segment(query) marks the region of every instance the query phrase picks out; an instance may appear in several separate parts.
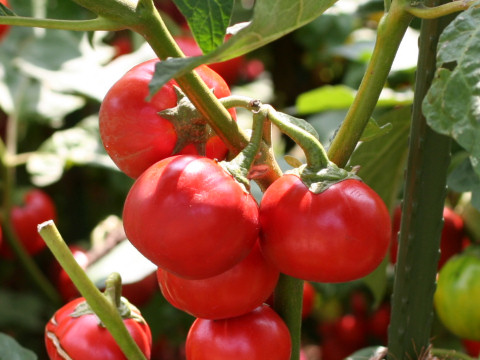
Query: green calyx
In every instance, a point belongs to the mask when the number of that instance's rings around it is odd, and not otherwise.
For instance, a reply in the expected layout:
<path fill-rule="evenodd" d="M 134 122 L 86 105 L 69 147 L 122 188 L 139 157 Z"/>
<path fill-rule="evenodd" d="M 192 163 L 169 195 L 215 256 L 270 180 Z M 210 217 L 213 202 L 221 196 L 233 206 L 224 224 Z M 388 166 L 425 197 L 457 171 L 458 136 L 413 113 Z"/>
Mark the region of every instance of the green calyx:
<path fill-rule="evenodd" d="M 144 323 L 145 322 L 138 309 L 125 298 L 121 296 L 121 276 L 117 273 L 113 273 L 106 279 L 106 288 L 104 292 L 104 295 L 114 307 L 115 307 L 122 319 L 132 319 L 140 323 Z M 86 315 L 93 315 L 97 316 L 99 326 L 106 327 L 91 308 L 86 300 L 79 303 L 70 315 L 72 317 L 80 317 Z"/>
<path fill-rule="evenodd" d="M 286 172 L 286 174 L 292 174 L 298 176 L 308 189 L 315 194 L 321 193 L 336 183 L 349 179 L 361 180 L 354 172 L 350 172 L 344 169 L 340 168 L 335 164 L 329 160 L 327 166 L 317 171 L 314 170 L 306 164 Z"/>
<path fill-rule="evenodd" d="M 169 121 L 174 127 L 177 137 L 177 141 L 173 150 L 172 155 L 178 154 L 180 151 L 188 145 L 193 144 L 199 155 L 205 156 L 206 147 L 206 143 L 214 134 L 210 127 L 209 127 L 205 118 L 203 117 L 192 103 L 179 87 L 173 86 L 177 96 L 177 106 L 159 112 L 158 114 L 163 118 Z"/>

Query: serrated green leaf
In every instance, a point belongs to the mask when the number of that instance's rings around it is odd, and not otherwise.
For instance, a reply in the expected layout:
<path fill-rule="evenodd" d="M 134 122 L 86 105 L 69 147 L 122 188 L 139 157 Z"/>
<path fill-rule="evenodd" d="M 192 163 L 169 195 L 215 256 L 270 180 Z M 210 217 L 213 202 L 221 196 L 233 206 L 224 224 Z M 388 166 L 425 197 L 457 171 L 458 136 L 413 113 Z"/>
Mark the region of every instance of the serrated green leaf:
<path fill-rule="evenodd" d="M 227 28 L 229 25 L 234 4 L 234 0 L 174 0 L 174 2 L 186 19 L 197 43 L 204 53 L 209 53 L 218 47 L 223 43 Z"/>
<path fill-rule="evenodd" d="M 312 21 L 334 4 L 338 0 L 300 0 L 296 1 L 286 0 L 263 0 L 256 2 L 252 20 L 247 23 L 237 24 L 231 28 L 235 35 L 215 50 L 203 56 L 192 58 L 177 58 L 165 60 L 157 64 L 153 82 L 150 87 L 150 93 L 154 94 L 170 79 L 180 76 L 204 63 L 213 63 L 227 60 L 247 53 L 275 40 Z M 275 14 L 275 20 L 271 21 L 272 14 Z"/>
<path fill-rule="evenodd" d="M 436 131 L 451 137 L 468 152 L 475 172 L 480 175 L 480 86 L 480 75 L 478 58 L 480 58 L 480 8 L 472 7 L 458 15 L 446 28 L 439 39 L 437 62 L 438 69 L 433 82 L 423 102 L 423 111 L 430 126 Z M 448 69 L 440 67 L 448 64 Z M 455 65 L 452 71 L 451 65 Z"/>
<path fill-rule="evenodd" d="M 36 360 L 37 356 L 31 351 L 23 347 L 12 337 L 6 334 L 0 333 L 0 347 L 1 351 L 0 356 L 0 360 Z"/>

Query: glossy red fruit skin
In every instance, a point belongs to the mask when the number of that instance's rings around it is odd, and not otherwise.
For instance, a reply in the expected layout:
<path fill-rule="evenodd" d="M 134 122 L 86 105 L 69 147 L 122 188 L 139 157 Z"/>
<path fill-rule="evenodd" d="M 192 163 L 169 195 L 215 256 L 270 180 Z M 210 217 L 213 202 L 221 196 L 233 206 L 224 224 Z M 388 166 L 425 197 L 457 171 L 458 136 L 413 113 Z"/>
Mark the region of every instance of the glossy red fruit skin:
<path fill-rule="evenodd" d="M 243 360 L 263 360 L 267 359 L 284 360 L 290 359 L 291 351 L 291 341 L 289 331 L 282 319 L 267 305 L 262 305 L 251 312 L 238 317 L 219 320 L 196 319 L 190 329 L 186 341 L 186 360 L 224 360 L 228 359 Z"/>
<path fill-rule="evenodd" d="M 448 259 L 449 259 L 454 255 L 460 253 L 465 246 L 465 237 L 464 222 L 460 215 L 456 214 L 453 210 L 448 207 L 444 207 L 443 214 L 444 224 L 442 230 L 440 244 L 440 258 L 438 264 L 438 269 L 441 269 Z M 394 211 L 392 223 L 392 237 L 390 251 L 390 263 L 395 264 L 397 260 L 398 244 L 398 233 L 400 229 L 401 221 L 401 207 L 397 206 Z"/>
<path fill-rule="evenodd" d="M 258 205 L 253 197 L 248 193 L 221 167 L 213 160 L 204 157 L 187 155 L 180 155 L 168 158 L 158 162 L 146 170 L 136 181 L 128 193 L 124 206 L 123 216 L 124 226 L 128 239 L 143 255 L 159 267 L 178 276 L 191 279 L 202 279 L 218 275 L 234 266 L 247 256 L 257 241 L 259 229 L 258 216 Z"/>
<path fill-rule="evenodd" d="M 297 175 L 286 174 L 274 182 L 266 191 L 260 204 L 261 240 L 262 249 L 267 259 L 271 261 L 285 274 L 305 280 L 330 283 L 351 281 L 362 277 L 373 271 L 381 262 L 387 253 L 390 241 L 390 215 L 385 205 L 379 196 L 363 182 L 353 179 L 340 181 L 317 195 L 310 191 Z"/>
<path fill-rule="evenodd" d="M 0 41 L 2 41 L 4 39 L 8 32 L 10 28 L 10 26 L 8 25 L 0 25 Z M 0 3 L 6 6 L 6 7 L 10 7 L 9 2 L 6 0 L 0 0 Z"/>
<path fill-rule="evenodd" d="M 101 138 L 107 152 L 119 169 L 132 178 L 136 178 L 151 165 L 160 160 L 173 155 L 173 151 L 178 138 L 176 131 L 172 123 L 157 113 L 163 110 L 177 106 L 177 96 L 174 90 L 174 85 L 178 86 L 174 80 L 169 81 L 154 95 L 150 101 L 146 99 L 149 94 L 149 83 L 153 76 L 155 65 L 160 60 L 152 59 L 136 66 L 129 71 L 113 85 L 106 95 L 102 102 L 99 113 L 99 125 Z M 205 66 L 201 66 L 195 70 L 219 99 L 230 95 L 230 89 L 223 79 L 212 70 Z M 206 156 L 214 159 L 223 160 L 227 153 L 228 149 L 218 136 L 214 135 L 206 142 Z M 178 154 L 198 154 L 193 144 L 188 144 Z M 229 109 L 230 113 L 235 120 L 235 109 Z"/>
<path fill-rule="evenodd" d="M 41 189 L 33 189 L 25 193 L 23 200 L 24 204 L 13 206 L 11 212 L 11 221 L 16 235 L 28 254 L 35 255 L 39 253 L 46 248 L 46 244 L 38 232 L 37 227 L 40 224 L 48 220 L 56 220 L 57 217 L 55 204 L 49 195 Z M 0 251 L 2 256 L 9 258 L 13 256 L 12 250 L 4 243 Z"/>
<path fill-rule="evenodd" d="M 46 349 L 50 360 L 64 360 L 59 351 L 65 351 L 72 359 L 109 360 L 127 360 L 123 353 L 107 329 L 99 325 L 99 319 L 93 314 L 83 315 L 79 317 L 74 317 L 70 316 L 77 306 L 86 299 L 78 298 L 68 303 L 57 311 L 46 325 L 45 334 L 45 339 Z M 140 322 L 133 319 L 126 319 L 124 322 L 128 330 L 139 347 L 148 359 L 150 356 L 152 340 L 150 328 L 146 322 Z"/>
<path fill-rule="evenodd" d="M 166 299 L 170 299 L 173 305 L 196 317 L 207 319 L 219 319 L 239 316 L 249 312 L 259 306 L 267 299 L 274 289 L 279 277 L 279 271 L 264 259 L 257 243 L 248 256 L 232 268 L 214 277 L 198 280 L 189 280 L 177 276 L 160 269 L 156 271 L 160 288 Z"/>

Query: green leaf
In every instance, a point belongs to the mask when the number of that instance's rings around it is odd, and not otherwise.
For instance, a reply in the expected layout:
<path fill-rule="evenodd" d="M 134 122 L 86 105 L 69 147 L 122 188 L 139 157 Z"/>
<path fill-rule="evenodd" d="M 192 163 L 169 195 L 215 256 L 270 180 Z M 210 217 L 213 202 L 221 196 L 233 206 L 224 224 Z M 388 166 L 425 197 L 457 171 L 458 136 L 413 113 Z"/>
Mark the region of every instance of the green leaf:
<path fill-rule="evenodd" d="M 296 108 L 299 114 L 309 114 L 332 110 L 346 109 L 350 107 L 353 102 L 356 92 L 354 89 L 344 85 L 336 85 L 332 86 L 328 85 L 304 93 L 298 96 L 296 103 Z M 413 99 L 413 93 L 409 92 L 395 92 L 389 89 L 384 89 L 381 94 L 377 106 L 380 107 L 388 107 L 402 105 L 408 105 L 412 103 Z"/>
<path fill-rule="evenodd" d="M 405 163 L 408 151 L 408 138 L 411 113 L 411 106 L 400 108 L 392 110 L 379 117 L 378 124 L 382 127 L 391 123 L 391 131 L 368 142 L 362 142 L 358 145 L 349 162 L 348 166 L 360 166 L 358 174 L 363 181 L 379 194 L 390 210 L 394 207 L 404 174 Z M 378 304 L 383 300 L 387 290 L 387 274 L 386 269 L 388 261 L 386 258 L 381 265 L 372 273 L 362 279 L 373 295 L 375 303 Z"/>
<path fill-rule="evenodd" d="M 150 93 L 155 94 L 168 80 L 182 75 L 204 63 L 214 63 L 231 59 L 259 48 L 314 20 L 338 0 L 264 0 L 256 2 L 251 22 L 237 24 L 230 28 L 235 35 L 215 50 L 201 57 L 168 59 L 157 64 L 153 82 L 150 86 Z M 275 14 L 275 21 L 272 21 L 272 14 Z"/>
<path fill-rule="evenodd" d="M 437 60 L 438 69 L 433 82 L 423 102 L 423 111 L 430 126 L 437 132 L 450 136 L 469 153 L 475 173 L 480 174 L 480 112 L 479 108 L 480 100 L 480 74 L 478 62 L 480 55 L 480 8 L 472 6 L 466 11 L 459 14 L 447 27 L 442 34 L 439 41 Z M 447 68 L 440 68 L 446 64 Z"/>
<path fill-rule="evenodd" d="M 23 292 L 13 291 L 6 289 L 2 289 L 0 292 L 0 304 L 2 305 L 0 308 L 0 328 L 5 329 L 11 328 L 26 331 L 37 332 L 45 327 L 45 304 L 39 296 L 33 292 L 25 291 Z M 3 349 L 1 345 L 0 349 Z M 2 355 L 1 350 L 0 355 Z"/>
<path fill-rule="evenodd" d="M 1 348 L 0 360 L 36 360 L 37 356 L 31 351 L 27 349 L 22 347 L 14 338 L 6 334 L 0 333 L 0 350 Z"/>
<path fill-rule="evenodd" d="M 394 206 L 397 195 L 402 182 L 404 170 L 408 149 L 408 137 L 411 115 L 411 106 L 405 106 L 407 107 L 397 108 L 386 113 L 379 117 L 377 121 L 380 127 L 391 124 L 391 130 L 382 136 L 367 142 L 360 143 L 354 152 L 349 162 L 348 166 L 360 166 L 358 174 L 366 184 L 376 191 L 390 209 Z"/>
<path fill-rule="evenodd" d="M 480 210 L 480 178 L 479 174 L 474 171 L 472 164 L 471 159 L 467 158 L 454 168 L 448 176 L 447 180 L 447 184 L 450 189 L 459 193 L 466 192 L 471 192 L 471 203 L 476 209 Z"/>
<path fill-rule="evenodd" d="M 64 171 L 73 166 L 90 165 L 97 166 L 101 166 L 112 169 L 118 169 L 111 159 L 106 153 L 100 139 L 98 129 L 98 118 L 94 115 L 81 121 L 77 126 L 65 130 L 57 131 L 41 145 L 36 153 L 29 157 L 26 167 L 32 178 L 32 183 L 38 186 L 44 186 L 49 185 L 59 180 L 62 176 Z"/>
<path fill-rule="evenodd" d="M 234 0 L 174 0 L 174 2 L 186 19 L 197 43 L 204 53 L 209 53 L 218 47 L 223 43 L 227 28 L 229 24 L 234 4 Z"/>
<path fill-rule="evenodd" d="M 361 137 L 360 141 L 367 142 L 384 135 L 391 131 L 392 127 L 393 127 L 391 123 L 388 123 L 381 126 L 380 126 L 372 117 L 367 124 Z"/>
<path fill-rule="evenodd" d="M 359 350 L 354 353 L 346 358 L 345 360 L 355 360 L 376 359 L 384 359 L 387 352 L 387 348 L 382 346 L 370 346 L 372 347 L 367 347 Z"/>

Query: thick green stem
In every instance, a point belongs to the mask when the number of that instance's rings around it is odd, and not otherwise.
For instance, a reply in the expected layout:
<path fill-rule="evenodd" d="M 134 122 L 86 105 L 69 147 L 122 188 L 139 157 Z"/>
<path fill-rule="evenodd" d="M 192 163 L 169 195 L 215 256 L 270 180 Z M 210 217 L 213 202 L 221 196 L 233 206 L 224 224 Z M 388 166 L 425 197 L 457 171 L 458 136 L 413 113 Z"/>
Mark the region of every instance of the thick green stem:
<path fill-rule="evenodd" d="M 476 0 L 470 1 L 455 1 L 444 4 L 438 6 L 428 7 L 423 4 L 416 6 L 407 6 L 406 9 L 411 15 L 424 19 L 434 19 L 438 18 L 458 12 L 466 10 L 476 2 Z"/>
<path fill-rule="evenodd" d="M 450 158 L 451 139 L 435 132 L 427 125 L 421 109 L 423 99 L 431 83 L 434 74 L 436 61 L 436 48 L 439 36 L 443 28 L 443 23 L 438 20 L 425 20 L 422 24 L 420 40 L 420 50 L 418 62 L 408 160 L 405 183 L 405 193 L 402 208 L 402 217 L 399 238 L 399 245 L 392 299 L 392 315 L 389 329 L 388 352 L 388 359 L 397 360 L 419 358 L 429 350 L 431 326 L 433 318 L 433 298 L 439 255 L 439 246 L 443 223 L 442 216 L 446 191 L 446 176 Z M 430 2 L 438 5 L 438 0 Z"/>
<path fill-rule="evenodd" d="M 258 108 L 253 114 L 252 134 L 249 142 L 245 148 L 232 160 L 228 162 L 221 162 L 220 164 L 230 172 L 234 177 L 238 181 L 244 185 L 246 190 L 250 188 L 248 176 L 251 168 L 255 161 L 261 145 L 263 132 L 264 128 L 264 124 L 267 118 L 268 112 L 261 108 Z"/>
<path fill-rule="evenodd" d="M 77 31 L 95 31 L 99 30 L 110 31 L 115 31 L 124 29 L 125 27 L 120 25 L 107 19 L 99 17 L 95 19 L 87 20 L 70 20 L 48 19 L 41 19 L 28 17 L 12 16 L 2 16 L 0 19 L 0 24 L 19 26 L 44 28 Z"/>
<path fill-rule="evenodd" d="M 297 279 L 281 273 L 280 278 L 274 293 L 274 310 L 282 317 L 289 329 L 292 342 L 292 351 L 291 360 L 299 360 L 300 356 L 301 340 L 301 318 L 303 295 L 303 280 Z"/>
<path fill-rule="evenodd" d="M 413 16 L 405 11 L 405 5 L 403 0 L 392 2 L 388 12 L 383 18 L 380 23 L 377 32 L 377 38 L 372 57 L 353 103 L 350 108 L 343 122 L 331 144 L 328 153 L 329 159 L 340 167 L 344 167 L 356 146 L 373 112 L 390 70 L 401 41 Z"/>
<path fill-rule="evenodd" d="M 76 286 L 80 293 L 86 300 L 88 304 L 108 330 L 112 335 L 126 356 L 130 360 L 147 360 L 129 333 L 119 313 L 117 306 L 99 291 L 77 262 L 52 221 L 49 221 L 39 225 L 39 233 L 45 241 L 57 260 Z"/>

